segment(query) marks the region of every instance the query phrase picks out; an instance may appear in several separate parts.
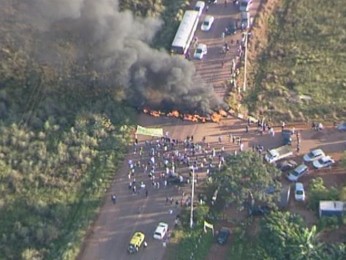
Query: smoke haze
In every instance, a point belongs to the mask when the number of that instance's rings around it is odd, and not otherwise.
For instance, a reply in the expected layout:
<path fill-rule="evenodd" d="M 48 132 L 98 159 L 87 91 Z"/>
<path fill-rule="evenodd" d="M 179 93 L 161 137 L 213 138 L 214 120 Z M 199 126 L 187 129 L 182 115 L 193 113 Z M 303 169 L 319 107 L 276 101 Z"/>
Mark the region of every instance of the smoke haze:
<path fill-rule="evenodd" d="M 108 89 L 118 93 L 122 93 L 121 98 L 135 106 L 146 106 L 168 110 L 173 109 L 178 109 L 192 112 L 195 111 L 207 113 L 218 106 L 219 102 L 215 96 L 212 86 L 203 82 L 197 75 L 193 64 L 180 57 L 170 55 L 165 52 L 150 48 L 149 45 L 161 26 L 161 21 L 156 19 L 134 17 L 129 11 L 118 12 L 118 0 L 22 0 L 17 2 L 15 19 L 19 19 L 32 26 L 37 33 L 36 46 L 33 55 L 42 63 L 47 63 L 56 67 L 62 66 L 68 60 L 83 67 L 94 76 L 89 78 L 97 87 Z M 67 42 L 74 44 L 74 52 L 60 53 L 50 48 L 52 43 Z"/>

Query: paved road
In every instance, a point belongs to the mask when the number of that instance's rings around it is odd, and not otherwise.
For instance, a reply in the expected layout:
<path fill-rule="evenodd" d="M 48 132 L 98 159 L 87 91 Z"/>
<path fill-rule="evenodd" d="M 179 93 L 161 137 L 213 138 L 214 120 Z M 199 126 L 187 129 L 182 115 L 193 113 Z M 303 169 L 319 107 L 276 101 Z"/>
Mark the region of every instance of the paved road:
<path fill-rule="evenodd" d="M 202 61 L 195 60 L 193 61 L 196 67 L 197 71 L 205 81 L 213 84 L 215 92 L 222 98 L 224 97 L 226 90 L 224 87 L 224 82 L 230 79 L 231 73 L 232 59 L 236 58 L 238 46 L 237 41 L 240 41 L 242 37 L 241 31 L 238 31 L 235 35 L 227 36 L 223 39 L 221 36 L 225 29 L 229 24 L 231 20 L 239 22 L 240 16 L 239 8 L 231 3 L 233 2 L 229 0 L 226 6 L 224 5 L 224 1 L 219 0 L 217 4 L 210 5 L 208 12 L 203 12 L 201 19 L 201 23 L 206 15 L 214 15 L 215 21 L 210 31 L 206 32 L 200 30 L 200 24 L 196 33 L 199 42 L 207 44 L 208 48 L 208 53 Z M 260 5 L 260 0 L 255 0 L 250 10 L 251 17 L 255 17 Z M 231 50 L 226 54 L 220 53 L 221 49 L 226 41 Z M 194 51 L 193 47 L 191 51 Z"/>

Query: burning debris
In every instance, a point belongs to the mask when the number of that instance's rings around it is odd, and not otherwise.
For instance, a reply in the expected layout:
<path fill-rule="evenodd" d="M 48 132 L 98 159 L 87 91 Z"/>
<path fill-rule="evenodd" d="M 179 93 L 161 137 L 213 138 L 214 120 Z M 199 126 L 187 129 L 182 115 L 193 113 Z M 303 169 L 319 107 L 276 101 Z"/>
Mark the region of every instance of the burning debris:
<path fill-rule="evenodd" d="M 194 65 L 181 57 L 171 56 L 166 52 L 153 49 L 149 46 L 154 36 L 158 31 L 162 22 L 156 19 L 135 17 L 129 12 L 118 12 L 118 0 L 21 0 L 13 6 L 16 10 L 14 19 L 26 25 L 35 33 L 35 49 L 30 52 L 39 64 L 47 64 L 61 74 L 69 84 L 79 81 L 87 89 L 96 88 L 109 94 L 119 100 L 124 100 L 136 107 L 140 105 L 167 111 L 179 108 L 180 111 L 193 112 L 197 111 L 198 114 L 210 114 L 219 108 L 221 103 L 214 93 L 212 85 L 205 83 L 197 76 Z M 79 75 L 71 67 L 77 67 L 83 68 L 83 74 Z M 194 115 L 191 121 L 204 120 Z M 153 116 L 160 116 L 160 113 L 151 112 Z M 178 114 L 172 112 L 173 117 Z M 68 65 L 70 69 L 66 72 Z M 69 48 L 65 46 L 73 46 Z"/>
<path fill-rule="evenodd" d="M 180 112 L 176 110 L 166 113 L 159 111 L 147 109 L 143 109 L 143 112 L 150 115 L 154 117 L 159 117 L 164 116 L 168 117 L 179 118 L 185 121 L 189 121 L 197 123 L 201 123 L 212 122 L 219 123 L 222 119 L 223 118 L 228 116 L 227 112 L 221 109 L 218 111 L 206 116 L 202 116 L 197 114 L 192 114 L 180 113 Z"/>

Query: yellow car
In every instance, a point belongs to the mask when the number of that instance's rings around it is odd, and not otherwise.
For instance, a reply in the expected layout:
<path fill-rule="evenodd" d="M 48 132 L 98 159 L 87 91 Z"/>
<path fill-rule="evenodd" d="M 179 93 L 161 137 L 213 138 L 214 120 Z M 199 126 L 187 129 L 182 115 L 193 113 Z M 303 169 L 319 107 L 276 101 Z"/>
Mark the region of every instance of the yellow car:
<path fill-rule="evenodd" d="M 138 252 L 139 248 L 140 248 L 144 241 L 145 237 L 144 233 L 140 232 L 135 232 L 132 237 L 130 241 L 130 243 L 128 247 L 128 252 L 131 254 Z"/>

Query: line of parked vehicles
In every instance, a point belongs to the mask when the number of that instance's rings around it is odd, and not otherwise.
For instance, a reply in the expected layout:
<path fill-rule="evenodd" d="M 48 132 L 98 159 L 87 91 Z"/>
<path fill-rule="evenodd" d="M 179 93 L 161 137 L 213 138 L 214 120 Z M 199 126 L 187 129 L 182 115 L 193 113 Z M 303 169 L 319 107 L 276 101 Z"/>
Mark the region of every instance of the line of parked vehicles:
<path fill-rule="evenodd" d="M 235 2 L 239 2 L 238 3 L 240 13 L 240 17 L 239 21 L 231 21 L 229 25 L 225 29 L 223 33 L 224 36 L 231 35 L 235 34 L 239 29 L 246 30 L 250 28 L 252 23 L 252 20 L 249 12 L 252 5 L 252 0 L 241 0 Z M 203 20 L 201 26 L 201 30 L 205 32 L 210 31 L 215 19 L 212 15 L 206 15 Z M 200 60 L 207 54 L 207 44 L 199 43 L 196 48 L 193 57 Z M 201 16 L 203 11 L 208 9 L 210 4 L 216 4 L 218 0 L 209 0 L 207 7 L 204 1 L 197 1 L 196 6 L 195 4 L 194 10 L 199 12 L 199 16 Z"/>
<path fill-rule="evenodd" d="M 298 201 L 305 201 L 305 192 L 303 183 L 298 182 L 300 178 L 309 172 L 309 168 L 307 164 L 311 164 L 314 169 L 320 169 L 332 166 L 335 162 L 331 156 L 325 154 L 322 149 L 313 149 L 308 153 L 303 156 L 303 163 L 299 164 L 293 160 L 287 160 L 281 161 L 277 163 L 277 167 L 286 174 L 286 178 L 290 181 L 295 183 L 295 199 Z M 288 157 L 293 154 L 290 145 L 285 145 L 274 149 L 268 150 L 264 158 L 269 163 L 275 163 L 280 160 Z"/>

